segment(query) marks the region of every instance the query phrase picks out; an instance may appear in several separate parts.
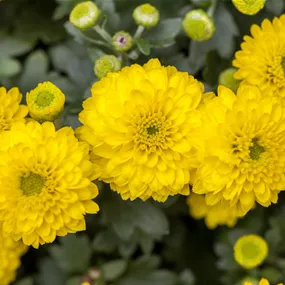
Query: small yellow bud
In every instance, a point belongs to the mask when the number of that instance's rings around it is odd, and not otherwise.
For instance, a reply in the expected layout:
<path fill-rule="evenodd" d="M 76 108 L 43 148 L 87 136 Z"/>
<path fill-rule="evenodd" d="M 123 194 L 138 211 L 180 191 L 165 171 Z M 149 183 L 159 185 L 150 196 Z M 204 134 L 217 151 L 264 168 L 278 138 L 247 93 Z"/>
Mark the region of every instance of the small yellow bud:
<path fill-rule="evenodd" d="M 243 236 L 242 237 L 238 239 L 234 246 L 234 257 L 237 263 L 241 265 L 243 267 L 247 269 L 251 269 L 256 267 L 262 264 L 268 254 L 268 245 L 266 241 L 260 236 L 253 234 L 249 235 Z"/>
<path fill-rule="evenodd" d="M 150 28 L 154 27 L 158 24 L 160 17 L 159 11 L 153 6 L 149 4 L 143 4 L 134 9 L 133 13 L 133 17 L 137 25 L 140 25 L 146 28 Z"/>
<path fill-rule="evenodd" d="M 213 20 L 202 9 L 197 9 L 199 10 L 194 10 L 190 11 L 186 14 L 182 23 L 184 30 L 188 36 L 192 39 L 196 41 L 204 41 L 210 39 L 213 35 L 215 31 L 215 28 Z"/>
<path fill-rule="evenodd" d="M 86 2 L 79 3 L 79 4 L 75 6 L 70 15 L 70 22 L 77 28 L 81 30 L 85 30 L 95 25 L 101 13 L 97 6 L 94 2 L 90 1 L 86 1 Z"/>
<path fill-rule="evenodd" d="M 61 90 L 52 83 L 50 82 L 45 82 L 44 83 L 40 83 L 37 87 L 26 94 L 27 105 L 29 109 L 29 113 L 32 118 L 40 122 L 49 121 L 53 121 L 57 119 L 60 115 L 63 110 L 65 101 L 65 97 Z"/>
<path fill-rule="evenodd" d="M 133 44 L 133 40 L 131 35 L 128 33 L 124 31 L 118 31 L 112 38 L 112 42 L 113 46 L 116 51 L 125 52 L 131 49 Z"/>
<path fill-rule="evenodd" d="M 94 71 L 95 75 L 100 79 L 105 76 L 110 72 L 115 72 L 120 70 L 121 68 L 121 62 L 113 55 L 105 55 L 101 57 L 95 62 Z"/>
<path fill-rule="evenodd" d="M 219 78 L 219 84 L 229 88 L 234 92 L 236 92 L 238 88 L 241 81 L 238 80 L 234 78 L 234 75 L 237 70 L 238 69 L 233 68 L 229 68 L 220 73 Z"/>
<path fill-rule="evenodd" d="M 237 284 L 242 285 L 244 285 L 250 283 L 248 284 L 254 285 L 258 285 L 259 282 L 256 278 L 248 277 L 249 276 L 245 277 Z"/>
<path fill-rule="evenodd" d="M 249 15 L 254 15 L 256 14 L 263 8 L 266 1 L 267 0 L 232 0 L 232 2 L 238 11 L 239 10 L 241 13 Z M 276 0 L 279 1 L 281 0 Z"/>

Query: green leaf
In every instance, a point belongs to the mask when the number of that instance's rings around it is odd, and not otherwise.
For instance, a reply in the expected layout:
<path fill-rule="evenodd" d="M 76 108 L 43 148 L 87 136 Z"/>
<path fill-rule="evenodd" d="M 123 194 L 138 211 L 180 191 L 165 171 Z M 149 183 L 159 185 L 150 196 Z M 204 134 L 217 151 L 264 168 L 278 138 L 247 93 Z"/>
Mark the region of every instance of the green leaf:
<path fill-rule="evenodd" d="M 103 279 L 107 281 L 113 281 L 121 276 L 125 271 L 127 267 L 127 261 L 122 259 L 117 259 L 119 260 L 114 260 L 104 264 L 101 267 L 102 272 L 103 276 Z"/>
<path fill-rule="evenodd" d="M 191 270 L 187 269 L 185 269 L 179 276 L 180 284 L 183 285 L 193 285 L 195 281 L 195 278 Z"/>
<path fill-rule="evenodd" d="M 150 45 L 149 41 L 141 38 L 137 38 L 135 42 L 137 46 L 141 53 L 148 56 L 150 53 Z"/>
<path fill-rule="evenodd" d="M 21 71 L 21 65 L 19 61 L 15 59 L 6 57 L 4 58 L 0 58 L 0 77 L 11 77 L 17 74 Z"/>
<path fill-rule="evenodd" d="M 23 279 L 16 282 L 14 285 L 32 285 L 34 284 L 33 279 L 32 277 L 27 277 Z"/>
<path fill-rule="evenodd" d="M 177 276 L 172 272 L 167 270 L 158 270 L 153 272 L 146 275 L 142 274 L 136 275 L 136 274 L 128 276 L 121 280 L 118 284 L 121 285 L 172 285 L 176 285 L 178 280 Z"/>
<path fill-rule="evenodd" d="M 181 18 L 173 18 L 171 19 L 167 19 L 160 21 L 160 23 L 154 28 L 149 31 L 146 31 L 145 34 L 144 38 L 148 40 L 152 46 L 161 46 L 165 45 L 165 42 L 172 43 L 174 39 L 179 33 L 181 29 Z"/>
<path fill-rule="evenodd" d="M 270 12 L 277 16 L 281 15 L 284 11 L 285 6 L 285 2 L 283 0 L 279 1 L 273 0 L 267 0 L 265 4 L 265 9 Z"/>
<path fill-rule="evenodd" d="M 82 277 L 78 276 L 74 277 L 73 277 L 67 280 L 67 284 L 65 285 L 78 285 L 82 283 L 81 280 L 82 282 Z"/>
<path fill-rule="evenodd" d="M 117 238 L 113 231 L 108 229 L 106 230 L 100 231 L 95 237 L 95 238 L 93 241 L 93 249 L 96 251 L 101 252 L 110 253 L 115 250 L 117 243 Z"/>
<path fill-rule="evenodd" d="M 270 283 L 275 283 L 273 284 L 283 281 L 283 276 L 279 270 L 273 267 L 267 267 L 260 270 L 262 271 L 260 272 L 261 276 L 262 276 L 270 281 Z"/>
<path fill-rule="evenodd" d="M 0 53 L 1 57 L 16 56 L 21 55 L 26 53 L 32 49 L 35 43 L 35 42 L 30 40 L 27 38 L 23 38 L 12 36 L 10 37 L 5 37 L 4 39 L 0 39 Z"/>
<path fill-rule="evenodd" d="M 111 223 L 114 230 L 120 238 L 126 241 L 130 240 L 136 229 L 140 229 L 142 231 L 147 235 L 149 235 L 156 239 L 160 239 L 164 235 L 168 233 L 169 229 L 168 221 L 163 211 L 154 205 L 149 202 L 143 202 L 138 200 L 132 201 L 124 201 L 117 195 L 113 195 L 114 199 L 109 199 L 102 208 L 102 212 L 105 216 L 107 220 Z"/>
<path fill-rule="evenodd" d="M 29 91 L 37 86 L 37 84 L 46 80 L 46 76 L 48 68 L 49 61 L 47 56 L 45 52 L 41 50 L 38 50 L 33 53 L 29 55 L 25 61 L 23 71 L 19 79 L 19 83 L 18 84 L 22 92 L 26 92 Z"/>
<path fill-rule="evenodd" d="M 85 235 L 76 236 L 75 233 L 67 236 L 60 239 L 61 245 L 54 245 L 50 247 L 50 253 L 54 258 L 61 269 L 67 272 L 74 273 L 84 273 L 88 268 L 92 253 L 91 249 L 91 245 L 89 240 L 87 236 Z"/>
<path fill-rule="evenodd" d="M 57 266 L 51 258 L 46 258 L 40 263 L 40 267 L 39 280 L 41 285 L 60 285 L 65 284 L 66 278 L 65 273 L 58 267 Z"/>
<path fill-rule="evenodd" d="M 221 3 L 218 6 L 214 16 L 214 22 L 216 27 L 216 31 L 213 37 L 210 41 L 213 41 L 216 49 L 219 54 L 222 58 L 230 58 L 235 50 L 235 43 L 234 38 L 239 35 L 239 31 L 234 19 L 232 15 L 225 6 L 225 5 Z"/>

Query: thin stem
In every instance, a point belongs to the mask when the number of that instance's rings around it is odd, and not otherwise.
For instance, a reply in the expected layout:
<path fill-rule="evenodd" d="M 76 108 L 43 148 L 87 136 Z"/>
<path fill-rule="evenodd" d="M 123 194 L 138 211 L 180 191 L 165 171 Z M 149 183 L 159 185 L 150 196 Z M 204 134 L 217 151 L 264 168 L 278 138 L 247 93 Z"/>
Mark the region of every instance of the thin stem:
<path fill-rule="evenodd" d="M 139 38 L 142 34 L 143 33 L 145 28 L 142 26 L 140 24 L 137 28 L 137 29 L 133 37 L 135 40 L 135 38 Z"/>
<path fill-rule="evenodd" d="M 108 32 L 100 27 L 100 26 L 97 25 L 94 27 L 93 28 L 104 40 L 110 44 L 112 44 L 112 38 Z"/>
<path fill-rule="evenodd" d="M 109 44 L 102 41 L 93 39 L 89 37 L 82 33 L 83 38 L 88 41 L 94 44 L 106 47 L 110 49 L 112 49 L 112 46 Z"/>
<path fill-rule="evenodd" d="M 212 0 L 212 4 L 209 8 L 207 12 L 208 16 L 209 15 L 212 19 L 213 17 L 214 16 L 217 5 L 218 0 L 217 2 L 217 0 Z"/>

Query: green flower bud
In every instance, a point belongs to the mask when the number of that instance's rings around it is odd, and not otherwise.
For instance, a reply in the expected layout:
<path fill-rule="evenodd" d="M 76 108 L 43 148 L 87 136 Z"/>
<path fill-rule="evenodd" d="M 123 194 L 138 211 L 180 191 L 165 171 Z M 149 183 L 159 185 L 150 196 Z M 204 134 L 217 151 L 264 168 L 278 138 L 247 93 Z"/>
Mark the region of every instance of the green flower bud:
<path fill-rule="evenodd" d="M 94 72 L 96 76 L 100 79 L 105 76 L 110 72 L 116 72 L 120 70 L 121 68 L 121 62 L 113 55 L 105 55 L 96 60 L 94 68 Z"/>
<path fill-rule="evenodd" d="M 241 81 L 235 79 L 234 76 L 234 75 L 237 70 L 238 69 L 233 68 L 229 68 L 220 73 L 218 82 L 220 83 L 218 84 L 224 85 L 224 86 L 229 88 L 234 92 L 236 92 L 238 88 Z"/>
<path fill-rule="evenodd" d="M 184 30 L 188 36 L 192 39 L 196 41 L 204 41 L 210 39 L 213 35 L 215 31 L 215 28 L 213 20 L 208 16 L 206 12 L 200 9 L 196 9 L 198 10 L 193 10 L 187 13 L 182 23 Z"/>
<path fill-rule="evenodd" d="M 77 28 L 81 30 L 85 30 L 89 28 L 94 26 L 99 18 L 101 11 L 100 11 L 95 3 L 91 1 L 88 1 L 80 3 L 79 4 L 75 6 L 70 15 L 70 22 Z"/>
<path fill-rule="evenodd" d="M 264 0 L 232 0 L 232 2 L 236 8 L 238 10 L 242 13 L 248 15 L 254 15 L 258 13 L 264 6 L 266 1 Z M 277 2 L 279 1 L 274 0 Z"/>
<path fill-rule="evenodd" d="M 119 31 L 113 36 L 112 41 L 113 39 L 112 43 L 115 50 L 121 52 L 121 51 L 125 52 L 131 49 L 132 47 L 133 41 L 132 36 L 128 33 L 123 31 Z"/>
<path fill-rule="evenodd" d="M 140 25 L 146 28 L 151 28 L 157 25 L 159 21 L 160 17 L 159 11 L 153 6 L 149 4 L 143 4 L 134 9 L 133 13 L 133 17 L 137 25 Z"/>

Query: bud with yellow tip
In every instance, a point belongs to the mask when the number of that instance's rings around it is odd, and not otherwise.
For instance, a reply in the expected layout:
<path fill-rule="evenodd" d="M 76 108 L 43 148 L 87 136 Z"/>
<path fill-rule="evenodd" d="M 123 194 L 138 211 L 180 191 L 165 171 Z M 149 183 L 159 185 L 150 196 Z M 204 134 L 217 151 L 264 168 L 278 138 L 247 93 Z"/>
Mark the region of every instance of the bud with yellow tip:
<path fill-rule="evenodd" d="M 137 25 L 140 25 L 146 28 L 150 28 L 154 27 L 158 24 L 160 17 L 159 11 L 153 6 L 147 3 L 139 6 L 134 9 L 133 13 L 133 17 Z"/>
<path fill-rule="evenodd" d="M 188 36 L 192 39 L 196 41 L 205 41 L 211 38 L 215 32 L 215 26 L 212 18 L 208 16 L 206 12 L 205 11 L 201 9 L 196 9 L 198 10 L 192 10 L 190 11 L 186 14 L 182 23 L 184 30 Z"/>
<path fill-rule="evenodd" d="M 49 121 L 53 121 L 57 119 L 60 115 L 63 110 L 65 101 L 65 97 L 61 90 L 52 83 L 50 82 L 46 82 L 40 83 L 37 87 L 26 94 L 26 99 L 27 105 L 29 109 L 29 113 L 32 118 L 40 122 Z"/>
<path fill-rule="evenodd" d="M 100 79 L 105 76 L 110 72 L 115 72 L 120 70 L 121 68 L 121 62 L 113 55 L 105 55 L 101 57 L 95 62 L 94 71 L 95 75 Z"/>
<path fill-rule="evenodd" d="M 85 30 L 94 26 L 95 26 L 96 23 L 100 16 L 101 12 L 95 3 L 91 1 L 88 1 L 80 3 L 79 4 L 75 6 L 70 15 L 70 22 L 77 28 L 81 30 Z"/>

